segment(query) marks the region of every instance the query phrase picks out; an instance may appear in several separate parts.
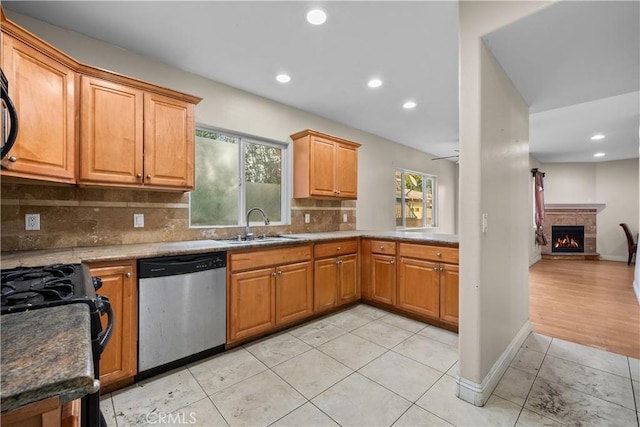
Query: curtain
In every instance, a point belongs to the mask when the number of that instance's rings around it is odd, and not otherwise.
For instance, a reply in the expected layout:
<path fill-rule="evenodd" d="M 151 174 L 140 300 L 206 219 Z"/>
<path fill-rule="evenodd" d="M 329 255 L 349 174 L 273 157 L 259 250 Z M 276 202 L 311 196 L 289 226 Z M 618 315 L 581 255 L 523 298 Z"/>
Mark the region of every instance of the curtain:
<path fill-rule="evenodd" d="M 544 234 L 543 228 L 544 220 L 544 185 L 543 183 L 544 173 L 539 171 L 537 168 L 532 170 L 533 176 L 535 179 L 535 203 L 536 243 L 539 245 L 543 246 L 547 244 L 547 240 Z"/>

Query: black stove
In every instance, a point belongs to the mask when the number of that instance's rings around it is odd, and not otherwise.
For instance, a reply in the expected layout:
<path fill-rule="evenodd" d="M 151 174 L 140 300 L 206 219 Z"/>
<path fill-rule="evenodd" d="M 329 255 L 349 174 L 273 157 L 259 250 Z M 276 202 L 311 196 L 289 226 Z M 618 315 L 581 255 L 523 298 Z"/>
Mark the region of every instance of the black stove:
<path fill-rule="evenodd" d="M 52 265 L 33 267 L 19 267 L 0 271 L 1 299 L 0 309 L 2 315 L 69 304 L 88 304 L 91 322 L 91 335 L 94 371 L 94 378 L 99 381 L 99 366 L 100 356 L 108 342 L 112 333 L 114 324 L 114 317 L 108 298 L 95 293 L 102 285 L 100 278 L 91 277 L 89 268 L 81 264 L 52 264 Z M 82 398 L 81 423 L 83 427 L 96 427 L 106 425 L 99 408 L 100 400 L 99 391 Z M 101 320 L 102 314 L 108 317 L 107 326 L 103 331 Z"/>
<path fill-rule="evenodd" d="M 35 267 L 20 267 L 1 271 L 0 275 L 1 291 L 1 314 L 17 312 L 66 304 L 82 302 L 90 304 L 96 304 L 95 286 L 100 286 L 98 278 L 91 278 L 87 267 L 77 264 L 54 264 L 49 266 Z"/>

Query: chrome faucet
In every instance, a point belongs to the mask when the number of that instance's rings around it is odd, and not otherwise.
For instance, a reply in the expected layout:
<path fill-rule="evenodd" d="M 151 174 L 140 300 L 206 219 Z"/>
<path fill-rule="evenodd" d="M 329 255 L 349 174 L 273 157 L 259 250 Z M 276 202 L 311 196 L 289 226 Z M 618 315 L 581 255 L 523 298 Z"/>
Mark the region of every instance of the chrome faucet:
<path fill-rule="evenodd" d="M 265 224 L 265 225 L 269 225 L 270 222 L 266 214 L 262 209 L 255 207 L 247 211 L 246 218 L 245 236 L 245 240 L 252 240 L 254 239 L 254 235 L 249 224 L 249 220 L 250 214 L 254 211 L 258 211 L 262 214 Z"/>

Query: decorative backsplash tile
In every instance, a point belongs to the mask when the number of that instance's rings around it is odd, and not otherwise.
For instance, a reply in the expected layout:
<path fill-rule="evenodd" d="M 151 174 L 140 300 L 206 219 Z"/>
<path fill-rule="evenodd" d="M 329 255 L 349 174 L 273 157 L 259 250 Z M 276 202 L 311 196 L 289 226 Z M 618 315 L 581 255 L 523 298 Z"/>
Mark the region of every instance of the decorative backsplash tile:
<path fill-rule="evenodd" d="M 39 185 L 3 182 L 0 187 L 1 215 L 1 250 L 6 251 L 111 245 L 118 244 L 207 239 L 226 239 L 244 233 L 244 227 L 189 228 L 189 202 L 187 193 L 116 189 L 87 188 L 70 186 Z M 351 230 L 356 229 L 356 201 L 293 199 L 291 205 L 291 225 L 253 227 L 254 233 L 274 235 L 280 234 Z M 40 214 L 41 229 L 37 231 L 24 231 L 24 215 L 32 213 Z M 133 213 L 144 214 L 144 228 L 133 228 Z M 308 224 L 304 223 L 304 213 L 310 214 L 312 221 Z M 343 214 L 347 214 L 347 222 L 343 222 Z"/>

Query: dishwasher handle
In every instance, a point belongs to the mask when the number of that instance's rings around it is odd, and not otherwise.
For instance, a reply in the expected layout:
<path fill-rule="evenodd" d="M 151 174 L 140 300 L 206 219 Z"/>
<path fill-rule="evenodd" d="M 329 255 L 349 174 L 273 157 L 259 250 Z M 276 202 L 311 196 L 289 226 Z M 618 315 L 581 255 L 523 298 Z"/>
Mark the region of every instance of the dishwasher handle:
<path fill-rule="evenodd" d="M 226 252 L 216 252 L 216 253 L 193 255 L 162 257 L 143 259 L 139 260 L 138 265 L 138 278 L 150 278 L 184 274 L 221 268 L 226 268 Z"/>

